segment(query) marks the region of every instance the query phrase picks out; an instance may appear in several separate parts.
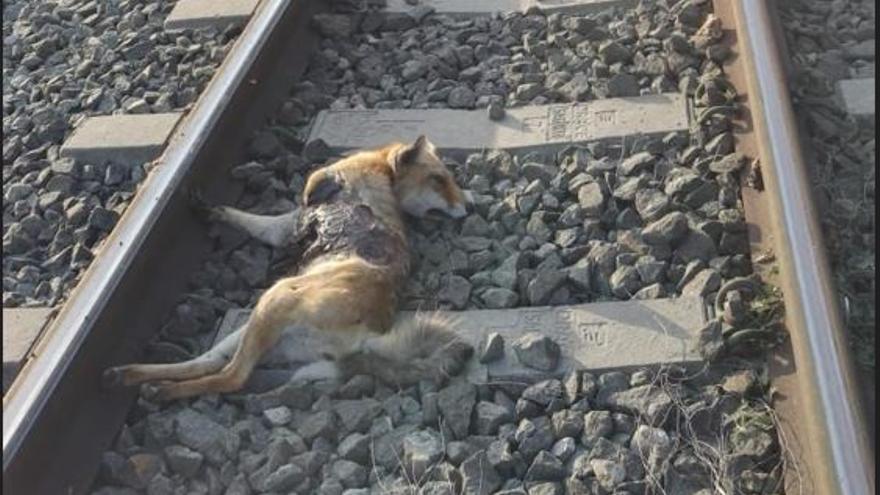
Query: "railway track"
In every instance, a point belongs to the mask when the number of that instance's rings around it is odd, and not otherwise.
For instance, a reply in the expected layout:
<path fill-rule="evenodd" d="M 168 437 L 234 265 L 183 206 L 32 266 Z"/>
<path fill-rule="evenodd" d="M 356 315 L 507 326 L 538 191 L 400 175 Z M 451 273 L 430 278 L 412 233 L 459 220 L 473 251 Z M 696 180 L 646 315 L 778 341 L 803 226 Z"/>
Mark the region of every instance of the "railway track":
<path fill-rule="evenodd" d="M 771 10 L 759 1 L 683 2 L 641 7 L 615 2 L 539 2 L 526 13 L 473 12 L 474 3 L 438 2 L 435 10 L 389 2 L 388 8 L 351 13 L 317 1 L 261 1 L 210 83 L 170 136 L 167 146 L 74 290 L 49 324 L 4 398 L 4 492 L 17 493 L 291 491 L 333 493 L 365 487 L 403 493 L 421 483 L 442 494 L 488 487 L 555 493 L 707 489 L 732 493 L 867 493 L 874 490 L 873 457 L 809 189 Z M 426 219 L 411 226 L 417 262 L 403 307 L 460 311 L 461 331 L 478 344 L 493 331 L 504 337 L 505 357 L 470 368 L 466 380 L 438 391 L 425 386 L 396 393 L 366 379 L 336 387 L 288 384 L 284 361 L 296 360 L 297 336 L 253 378 L 246 393 L 168 405 L 150 404 L 132 390 L 102 390 L 99 376 L 106 367 L 145 358 L 179 360 L 233 328 L 241 313 L 271 278 L 278 254 L 219 227 L 206 228 L 188 210 L 188 189 L 199 186 L 209 198 L 263 214 L 278 213 L 296 203 L 306 171 L 346 151 L 422 134 L 437 142 L 463 186 L 475 192 L 474 212 L 462 223 Z M 722 284 L 754 273 L 781 289 L 787 341 L 765 352 L 733 350 L 737 326 L 708 341 L 708 322 L 736 309 L 734 300 L 705 305 Z M 564 345 L 550 374 L 524 365 L 521 339 L 531 331 Z M 733 447 L 715 457 L 700 449 L 700 416 Z M 774 291 L 753 298 L 743 292 L 755 324 L 762 308 L 779 309 Z M 729 355 L 707 361 L 707 342 L 730 346 Z"/>

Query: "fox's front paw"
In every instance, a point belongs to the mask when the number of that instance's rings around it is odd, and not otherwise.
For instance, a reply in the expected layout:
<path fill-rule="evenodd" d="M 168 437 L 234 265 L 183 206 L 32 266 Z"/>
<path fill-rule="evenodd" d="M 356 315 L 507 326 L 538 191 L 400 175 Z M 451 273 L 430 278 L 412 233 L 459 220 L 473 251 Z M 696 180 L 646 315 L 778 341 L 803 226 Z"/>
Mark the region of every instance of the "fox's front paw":
<path fill-rule="evenodd" d="M 210 204 L 204 200 L 200 189 L 196 188 L 191 188 L 189 191 L 189 201 L 190 207 L 196 216 L 206 222 L 214 222 L 218 220 L 218 214 L 217 207 Z"/>
<path fill-rule="evenodd" d="M 108 368 L 103 372 L 101 380 L 103 388 L 108 389 L 116 388 L 122 386 L 124 382 L 124 373 L 122 367 L 115 367 L 113 368 Z"/>

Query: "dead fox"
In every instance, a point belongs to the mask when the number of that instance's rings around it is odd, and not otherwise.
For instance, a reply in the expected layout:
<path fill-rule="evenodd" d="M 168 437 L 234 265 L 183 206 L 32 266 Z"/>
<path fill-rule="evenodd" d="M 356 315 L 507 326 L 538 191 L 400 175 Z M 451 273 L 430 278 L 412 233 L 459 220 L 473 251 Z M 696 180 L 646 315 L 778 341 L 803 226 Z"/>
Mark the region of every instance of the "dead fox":
<path fill-rule="evenodd" d="M 436 317 L 422 316 L 394 325 L 398 294 L 408 276 L 410 259 L 403 212 L 419 217 L 436 210 L 456 219 L 465 216 L 468 199 L 429 141 L 423 135 L 410 145 L 395 143 L 376 150 L 359 152 L 312 173 L 307 180 L 300 209 L 278 216 L 259 216 L 228 207 L 204 207 L 210 219 L 230 223 L 271 246 L 282 247 L 304 242 L 306 246 L 297 275 L 280 279 L 261 296 L 245 325 L 197 358 L 177 364 L 135 364 L 107 369 L 104 374 L 105 385 L 132 385 L 148 382 L 142 390 L 149 399 L 165 400 L 241 389 L 262 356 L 276 343 L 286 327 L 304 327 L 323 336 L 329 345 L 333 371 L 338 379 L 357 374 L 371 374 L 388 383 L 404 386 L 426 379 L 441 380 L 460 371 L 474 352 L 471 346 L 457 337 L 446 322 Z M 319 366 L 300 375 L 306 377 L 317 372 Z"/>

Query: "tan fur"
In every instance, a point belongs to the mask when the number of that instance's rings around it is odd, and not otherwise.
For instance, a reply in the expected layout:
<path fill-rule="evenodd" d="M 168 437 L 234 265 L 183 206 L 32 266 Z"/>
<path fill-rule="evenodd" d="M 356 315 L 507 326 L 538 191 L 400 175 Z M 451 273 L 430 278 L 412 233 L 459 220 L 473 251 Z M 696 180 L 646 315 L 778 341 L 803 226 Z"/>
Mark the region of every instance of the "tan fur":
<path fill-rule="evenodd" d="M 336 350 L 343 374 L 368 369 L 360 352 L 372 353 L 378 362 L 390 362 L 405 367 L 408 353 L 412 353 L 413 369 L 405 372 L 397 382 L 410 382 L 415 379 L 436 377 L 459 369 L 462 361 L 471 355 L 469 346 L 458 343 L 451 332 L 437 322 L 405 326 L 390 332 L 396 312 L 396 293 L 407 274 L 408 262 L 383 266 L 372 264 L 353 253 L 319 257 L 303 267 L 299 275 L 280 279 L 262 295 L 236 341 L 230 338 L 196 359 L 183 363 L 164 365 L 130 365 L 106 370 L 105 382 L 128 385 L 146 382 L 159 382 L 144 388 L 148 395 L 157 399 L 183 398 L 206 393 L 235 391 L 241 388 L 263 354 L 277 342 L 284 329 L 291 326 L 303 326 L 334 337 L 334 341 L 341 343 Z M 321 182 L 335 176 L 342 178 L 347 191 L 368 207 L 386 228 L 405 239 L 403 211 L 408 205 L 415 214 L 424 214 L 426 205 L 433 204 L 453 216 L 462 216 L 464 209 L 464 195 L 430 143 L 422 137 L 411 145 L 396 143 L 377 150 L 360 152 L 313 173 L 306 183 L 302 201 L 307 205 Z M 440 352 L 432 354 L 409 344 L 416 341 L 451 344 L 449 355 L 442 354 L 447 345 L 440 346 Z M 251 218 L 239 213 L 230 216 L 226 207 L 226 217 Z M 389 381 L 388 368 L 381 378 Z M 438 196 L 445 200 L 445 204 L 437 203 Z M 387 339 L 373 337 L 389 334 Z"/>

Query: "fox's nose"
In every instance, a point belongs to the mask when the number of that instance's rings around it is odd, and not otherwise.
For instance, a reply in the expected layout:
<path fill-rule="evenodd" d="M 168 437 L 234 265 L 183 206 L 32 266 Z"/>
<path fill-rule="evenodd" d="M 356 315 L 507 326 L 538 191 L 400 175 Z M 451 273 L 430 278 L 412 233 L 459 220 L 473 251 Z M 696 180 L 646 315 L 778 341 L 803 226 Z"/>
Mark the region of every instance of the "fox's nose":
<path fill-rule="evenodd" d="M 464 201 L 465 208 L 470 212 L 473 208 L 474 204 L 474 200 L 473 193 L 469 190 L 462 190 L 462 193 Z"/>
<path fill-rule="evenodd" d="M 447 210 L 450 217 L 457 219 L 461 218 L 467 215 L 468 210 L 464 203 L 456 205 L 448 210 Z"/>
<path fill-rule="evenodd" d="M 465 210 L 469 213 L 474 211 L 475 207 L 475 200 L 472 191 L 468 190 L 462 190 L 463 203 Z"/>

